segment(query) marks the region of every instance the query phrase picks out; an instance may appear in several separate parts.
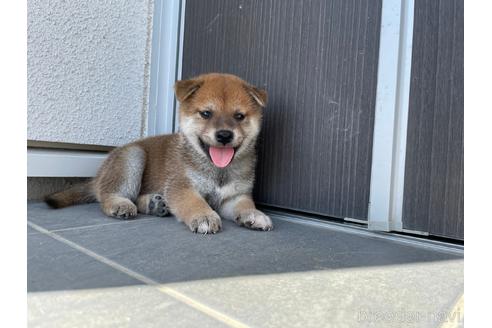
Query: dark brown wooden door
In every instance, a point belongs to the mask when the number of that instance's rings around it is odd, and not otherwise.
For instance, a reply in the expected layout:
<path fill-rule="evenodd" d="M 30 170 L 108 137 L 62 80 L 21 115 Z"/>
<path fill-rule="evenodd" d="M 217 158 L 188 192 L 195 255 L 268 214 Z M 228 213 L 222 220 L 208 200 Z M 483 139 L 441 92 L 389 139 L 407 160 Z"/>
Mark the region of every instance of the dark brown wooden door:
<path fill-rule="evenodd" d="M 216 71 L 236 74 L 252 83 L 267 89 L 269 96 L 259 148 L 259 159 L 255 197 L 257 202 L 287 208 L 339 217 L 366 219 L 369 191 L 380 22 L 381 0 L 317 0 L 309 1 L 287 0 L 262 0 L 248 1 L 226 0 L 186 0 L 182 77 L 186 78 L 202 73 Z"/>
<path fill-rule="evenodd" d="M 403 228 L 427 232 L 434 235 L 460 239 L 464 238 L 463 189 L 463 130 L 464 108 L 463 88 L 464 76 L 463 70 L 464 42 L 464 15 L 463 0 L 415 0 L 415 13 L 410 96 L 405 179 L 403 217 Z"/>
<path fill-rule="evenodd" d="M 259 148 L 259 159 L 255 196 L 258 203 L 338 217 L 367 218 L 369 192 L 373 128 L 377 75 L 381 5 L 381 0 L 314 0 L 310 1 L 288 0 L 259 0 L 249 1 L 227 0 L 186 0 L 182 77 L 187 78 L 202 73 L 216 71 L 236 74 L 252 83 L 267 89 L 269 97 Z"/>

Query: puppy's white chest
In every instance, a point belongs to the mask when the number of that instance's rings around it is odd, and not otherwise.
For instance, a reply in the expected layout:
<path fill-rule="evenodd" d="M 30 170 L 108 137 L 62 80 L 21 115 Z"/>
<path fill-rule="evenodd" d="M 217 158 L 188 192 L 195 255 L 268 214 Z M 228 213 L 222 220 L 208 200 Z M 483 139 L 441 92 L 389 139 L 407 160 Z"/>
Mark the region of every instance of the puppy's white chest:
<path fill-rule="evenodd" d="M 216 186 L 214 192 L 215 195 L 218 199 L 223 200 L 236 194 L 237 192 L 237 184 L 233 182 L 222 186 Z"/>
<path fill-rule="evenodd" d="M 232 181 L 228 183 L 221 186 L 212 178 L 202 175 L 201 175 L 196 172 L 188 171 L 188 175 L 196 191 L 200 193 L 200 195 L 206 199 L 209 204 L 213 207 L 217 207 L 226 199 L 232 197 L 237 194 L 246 191 L 246 188 L 241 188 L 241 183 L 237 181 Z"/>

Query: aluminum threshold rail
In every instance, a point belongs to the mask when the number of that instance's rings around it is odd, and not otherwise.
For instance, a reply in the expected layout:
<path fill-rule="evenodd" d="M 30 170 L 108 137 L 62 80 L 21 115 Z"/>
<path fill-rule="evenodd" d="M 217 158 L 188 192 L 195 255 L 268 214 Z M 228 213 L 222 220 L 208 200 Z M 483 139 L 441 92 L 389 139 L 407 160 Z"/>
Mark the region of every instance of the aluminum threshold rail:
<path fill-rule="evenodd" d="M 412 236 L 402 235 L 390 232 L 386 232 L 370 230 L 366 227 L 348 223 L 341 223 L 313 218 L 306 216 L 267 209 L 263 210 L 273 218 L 296 224 L 306 225 L 318 228 L 328 229 L 333 231 L 337 231 L 345 233 L 355 234 L 366 237 L 382 239 L 392 241 L 401 244 L 446 253 L 463 256 L 464 254 L 464 246 L 435 240 L 430 240 Z"/>

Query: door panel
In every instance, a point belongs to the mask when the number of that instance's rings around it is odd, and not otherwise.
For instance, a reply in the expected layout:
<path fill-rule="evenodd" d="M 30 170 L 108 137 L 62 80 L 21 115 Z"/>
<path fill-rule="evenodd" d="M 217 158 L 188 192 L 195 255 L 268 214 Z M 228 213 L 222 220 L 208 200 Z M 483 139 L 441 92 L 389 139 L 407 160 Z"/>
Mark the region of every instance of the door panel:
<path fill-rule="evenodd" d="M 379 41 L 381 1 L 351 1 L 343 0 L 321 1 L 275 0 L 259 1 L 213 0 L 208 1 L 186 0 L 182 77 L 188 78 L 201 73 L 216 71 L 236 74 L 254 84 L 267 89 L 269 96 L 259 147 L 259 159 L 255 199 L 260 203 L 338 217 L 366 219 L 368 205 Z"/>
<path fill-rule="evenodd" d="M 464 49 L 463 0 L 436 1 L 432 0 L 415 0 L 415 13 L 412 64 L 407 143 L 403 215 L 403 227 L 407 229 L 428 232 L 434 235 L 460 239 L 464 238 L 463 189 L 463 124 L 464 114 L 463 81 L 463 57 Z"/>

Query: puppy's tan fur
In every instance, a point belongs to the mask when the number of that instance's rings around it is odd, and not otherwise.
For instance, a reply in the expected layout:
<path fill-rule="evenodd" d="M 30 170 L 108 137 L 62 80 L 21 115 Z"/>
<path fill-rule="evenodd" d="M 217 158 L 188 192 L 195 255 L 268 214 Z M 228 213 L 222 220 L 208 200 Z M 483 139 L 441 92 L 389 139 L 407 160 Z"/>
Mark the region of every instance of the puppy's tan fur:
<path fill-rule="evenodd" d="M 253 185 L 256 156 L 255 146 L 261 123 L 263 108 L 267 100 L 266 92 L 250 85 L 236 76 L 213 73 L 199 76 L 189 80 L 178 81 L 175 86 L 176 96 L 180 103 L 180 133 L 146 138 L 112 150 L 95 178 L 88 183 L 48 196 L 45 201 L 53 207 L 59 208 L 81 203 L 99 201 L 105 215 L 121 218 L 132 218 L 141 213 L 163 216 L 169 211 L 188 226 L 192 231 L 202 233 L 215 233 L 221 229 L 221 218 L 233 220 L 240 225 L 254 229 L 269 230 L 273 227 L 270 218 L 256 209 L 251 196 Z M 215 139 L 216 130 L 231 130 L 235 135 L 229 145 L 237 149 L 232 162 L 224 168 L 218 168 L 211 161 L 203 146 L 221 146 Z M 205 118 L 199 113 L 206 110 L 212 113 L 211 118 Z M 238 119 L 237 113 L 243 114 L 245 119 Z"/>

